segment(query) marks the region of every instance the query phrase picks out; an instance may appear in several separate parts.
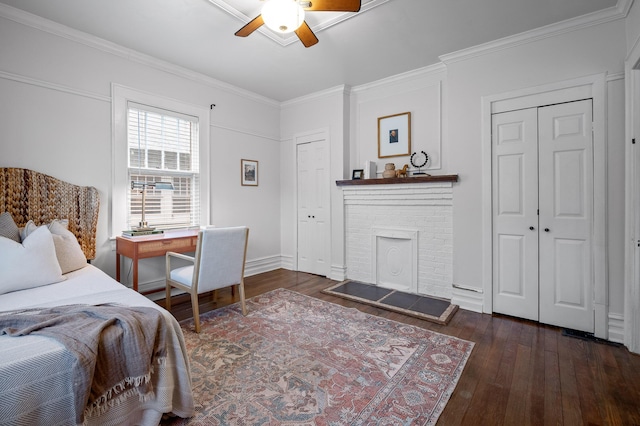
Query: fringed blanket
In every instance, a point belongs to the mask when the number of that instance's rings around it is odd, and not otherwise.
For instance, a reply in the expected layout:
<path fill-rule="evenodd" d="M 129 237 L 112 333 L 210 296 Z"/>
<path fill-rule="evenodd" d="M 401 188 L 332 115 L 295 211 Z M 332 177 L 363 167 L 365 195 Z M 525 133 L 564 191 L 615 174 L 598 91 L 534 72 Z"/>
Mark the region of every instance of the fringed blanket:
<path fill-rule="evenodd" d="M 76 422 L 81 425 L 86 418 L 99 415 L 128 398 L 137 395 L 142 402 L 154 397 L 151 376 L 154 372 L 154 365 L 166 363 L 166 326 L 162 314 L 154 308 L 140 307 L 129 307 L 107 304 L 98 306 L 82 305 L 71 305 L 52 308 L 32 309 L 0 313 L 0 335 L 20 336 L 34 334 L 51 337 L 62 343 L 75 358 L 73 369 L 75 378 L 74 382 L 76 411 Z"/>

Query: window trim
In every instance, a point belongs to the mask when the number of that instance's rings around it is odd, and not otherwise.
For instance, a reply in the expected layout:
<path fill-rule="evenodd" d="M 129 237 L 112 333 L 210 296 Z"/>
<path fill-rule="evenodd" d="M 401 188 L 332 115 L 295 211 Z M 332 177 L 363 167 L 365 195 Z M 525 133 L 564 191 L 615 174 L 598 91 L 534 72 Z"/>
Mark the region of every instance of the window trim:
<path fill-rule="evenodd" d="M 208 108 L 141 91 L 117 84 L 111 83 L 112 101 L 112 184 L 110 197 L 111 203 L 111 217 L 109 234 L 115 237 L 127 228 L 126 217 L 126 199 L 127 189 L 130 184 L 127 179 L 128 171 L 127 116 L 127 107 L 129 102 L 146 105 L 197 117 L 199 124 L 200 198 L 200 225 L 206 225 L 210 223 L 210 194 L 209 145 L 210 123 Z"/>

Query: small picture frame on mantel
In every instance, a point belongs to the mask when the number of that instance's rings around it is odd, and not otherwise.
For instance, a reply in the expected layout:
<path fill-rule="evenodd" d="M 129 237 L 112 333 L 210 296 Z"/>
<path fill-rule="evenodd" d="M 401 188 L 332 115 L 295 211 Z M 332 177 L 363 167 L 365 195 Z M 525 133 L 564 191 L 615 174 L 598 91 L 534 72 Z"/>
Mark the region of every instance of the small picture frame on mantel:
<path fill-rule="evenodd" d="M 364 169 L 354 169 L 352 173 L 352 179 L 355 180 L 359 180 L 364 178 Z"/>
<path fill-rule="evenodd" d="M 397 114 L 381 117 L 378 118 L 378 158 L 382 158 L 411 155 L 411 112 L 405 112 Z"/>
<path fill-rule="evenodd" d="M 258 186 L 258 161 L 255 160 L 241 159 L 241 186 Z"/>

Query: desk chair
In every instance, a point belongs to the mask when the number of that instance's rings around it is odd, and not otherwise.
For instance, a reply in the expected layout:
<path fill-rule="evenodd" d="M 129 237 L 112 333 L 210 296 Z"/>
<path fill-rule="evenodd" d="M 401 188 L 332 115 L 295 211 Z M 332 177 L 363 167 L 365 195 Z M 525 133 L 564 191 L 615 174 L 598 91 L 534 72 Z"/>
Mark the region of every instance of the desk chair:
<path fill-rule="evenodd" d="M 190 293 L 195 326 L 195 331 L 199 333 L 200 329 L 198 295 L 207 292 L 216 290 L 220 288 L 238 285 L 243 316 L 247 314 L 244 286 L 244 272 L 249 229 L 244 227 L 216 228 L 203 229 L 199 233 L 196 248 L 195 257 L 173 252 L 166 252 L 166 309 L 170 311 L 171 307 L 171 288 L 175 287 L 184 291 Z M 189 261 L 191 265 L 171 269 L 171 258 L 177 258 Z"/>

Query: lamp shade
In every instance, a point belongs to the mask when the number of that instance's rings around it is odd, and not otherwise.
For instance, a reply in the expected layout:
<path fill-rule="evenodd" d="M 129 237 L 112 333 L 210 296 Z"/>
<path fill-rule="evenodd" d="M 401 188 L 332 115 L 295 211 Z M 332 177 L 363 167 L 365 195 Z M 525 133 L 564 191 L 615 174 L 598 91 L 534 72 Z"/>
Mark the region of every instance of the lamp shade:
<path fill-rule="evenodd" d="M 153 182 L 145 182 L 131 181 L 131 189 L 140 189 L 153 188 L 159 190 L 174 190 L 174 185 L 170 182 L 165 182 L 161 181 Z"/>
<path fill-rule="evenodd" d="M 297 1 L 291 0 L 270 0 L 263 6 L 261 14 L 266 25 L 275 32 L 283 34 L 292 32 L 299 28 L 304 21 L 305 13 L 304 9 L 299 5 Z"/>
<path fill-rule="evenodd" d="M 160 190 L 174 190 L 174 187 L 172 183 L 170 182 L 155 182 L 154 187 L 155 189 Z"/>

